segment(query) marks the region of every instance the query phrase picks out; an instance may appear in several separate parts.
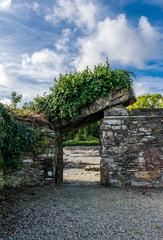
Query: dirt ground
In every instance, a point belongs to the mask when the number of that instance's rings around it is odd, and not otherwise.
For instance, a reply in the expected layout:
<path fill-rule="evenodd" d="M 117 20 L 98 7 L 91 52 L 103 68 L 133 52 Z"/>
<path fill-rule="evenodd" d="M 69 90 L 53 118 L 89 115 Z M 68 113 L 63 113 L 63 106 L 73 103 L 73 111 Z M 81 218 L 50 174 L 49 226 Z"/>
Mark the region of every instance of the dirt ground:
<path fill-rule="evenodd" d="M 90 183 L 99 183 L 100 181 L 100 162 L 99 147 L 72 147 L 68 147 L 64 149 L 64 182 L 67 183 L 77 183 L 75 184 L 85 183 L 89 184 Z"/>

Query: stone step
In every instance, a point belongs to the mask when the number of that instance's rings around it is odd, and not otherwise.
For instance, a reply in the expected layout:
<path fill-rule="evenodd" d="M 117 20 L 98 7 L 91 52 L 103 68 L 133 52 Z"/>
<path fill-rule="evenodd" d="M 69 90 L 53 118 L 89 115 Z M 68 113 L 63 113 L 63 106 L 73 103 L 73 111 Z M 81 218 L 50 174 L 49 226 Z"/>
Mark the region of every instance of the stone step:
<path fill-rule="evenodd" d="M 86 171 L 100 171 L 100 165 L 87 165 L 85 168 Z"/>

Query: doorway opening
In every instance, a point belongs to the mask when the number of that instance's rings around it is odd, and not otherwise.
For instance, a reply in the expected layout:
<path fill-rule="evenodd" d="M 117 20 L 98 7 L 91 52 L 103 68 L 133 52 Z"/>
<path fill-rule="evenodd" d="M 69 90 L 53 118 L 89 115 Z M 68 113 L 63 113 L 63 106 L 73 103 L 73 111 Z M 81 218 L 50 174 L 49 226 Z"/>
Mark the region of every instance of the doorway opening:
<path fill-rule="evenodd" d="M 63 158 L 63 163 L 64 167 L 63 172 L 63 183 L 84 184 L 100 183 L 100 121 L 98 121 L 90 124 L 86 127 L 84 127 L 74 131 L 73 133 L 67 134 L 64 139 Z"/>

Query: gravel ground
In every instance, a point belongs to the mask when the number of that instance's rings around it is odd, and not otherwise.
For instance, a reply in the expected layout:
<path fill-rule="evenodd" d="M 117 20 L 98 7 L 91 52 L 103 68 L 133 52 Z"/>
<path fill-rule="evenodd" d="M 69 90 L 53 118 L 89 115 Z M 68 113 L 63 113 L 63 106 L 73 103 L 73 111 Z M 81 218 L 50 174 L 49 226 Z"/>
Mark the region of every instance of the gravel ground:
<path fill-rule="evenodd" d="M 64 184 L 60 186 L 46 186 L 35 188 L 29 188 L 19 191 L 10 192 L 9 197 L 6 193 L 8 200 L 1 204 L 5 209 L 1 213 L 2 221 L 0 227 L 2 229 L 0 239 L 7 240 L 56 240 L 126 240 L 135 239 L 146 240 L 159 240 L 163 239 L 163 190 L 155 189 L 129 189 L 107 188 L 102 187 L 96 184 L 83 185 L 69 184 Z"/>
<path fill-rule="evenodd" d="M 94 182 L 99 183 L 100 181 L 100 171 L 86 171 L 85 169 L 71 168 L 69 169 L 65 169 L 64 172 L 63 176 L 64 178 L 64 183 L 79 183 L 77 184 L 84 183 L 93 183 L 91 182 L 96 183 Z"/>

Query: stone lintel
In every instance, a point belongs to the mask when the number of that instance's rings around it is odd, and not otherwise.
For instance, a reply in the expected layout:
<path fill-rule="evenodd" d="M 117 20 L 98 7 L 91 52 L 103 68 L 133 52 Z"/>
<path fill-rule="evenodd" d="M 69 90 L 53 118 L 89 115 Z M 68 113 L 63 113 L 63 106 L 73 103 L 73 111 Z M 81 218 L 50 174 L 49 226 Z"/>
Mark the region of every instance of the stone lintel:
<path fill-rule="evenodd" d="M 129 115 L 127 110 L 123 105 L 119 105 L 111 108 L 106 109 L 104 112 L 104 117 L 112 117 L 117 116 L 115 117 L 121 116 L 119 117 L 124 116 L 128 117 L 127 116 Z"/>

